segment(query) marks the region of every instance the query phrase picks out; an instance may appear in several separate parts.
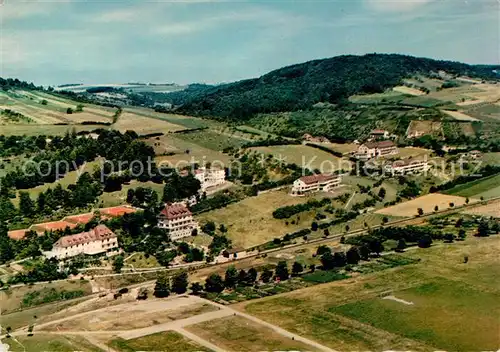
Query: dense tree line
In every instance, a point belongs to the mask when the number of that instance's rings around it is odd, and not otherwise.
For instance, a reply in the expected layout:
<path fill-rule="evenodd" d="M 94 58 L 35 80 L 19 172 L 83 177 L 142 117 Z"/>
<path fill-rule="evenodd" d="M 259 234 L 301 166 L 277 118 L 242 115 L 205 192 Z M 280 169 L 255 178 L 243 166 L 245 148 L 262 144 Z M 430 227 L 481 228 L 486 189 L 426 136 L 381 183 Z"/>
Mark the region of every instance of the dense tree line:
<path fill-rule="evenodd" d="M 316 200 L 314 199 L 310 200 L 306 203 L 288 206 L 281 207 L 276 209 L 272 214 L 275 219 L 282 219 L 289 218 L 294 215 L 299 213 L 313 209 L 322 207 L 326 205 L 331 204 L 331 199 L 327 198 L 323 198 L 322 200 Z"/>
<path fill-rule="evenodd" d="M 259 113 L 282 111 L 292 111 L 306 109 L 319 102 L 337 103 L 354 94 L 383 92 L 387 88 L 393 87 L 401 83 L 403 79 L 416 74 L 428 74 L 442 70 L 452 74 L 467 75 L 478 77 L 496 79 L 497 75 L 490 68 L 468 65 L 455 62 L 434 60 L 394 54 L 368 54 L 363 56 L 346 55 L 327 59 L 311 61 L 278 69 L 258 78 L 245 80 L 233 83 L 200 89 L 177 92 L 166 96 L 171 98 L 169 102 L 175 105 L 181 105 L 178 111 L 192 115 L 207 116 L 225 119 L 230 118 L 238 120 L 247 119 Z"/>

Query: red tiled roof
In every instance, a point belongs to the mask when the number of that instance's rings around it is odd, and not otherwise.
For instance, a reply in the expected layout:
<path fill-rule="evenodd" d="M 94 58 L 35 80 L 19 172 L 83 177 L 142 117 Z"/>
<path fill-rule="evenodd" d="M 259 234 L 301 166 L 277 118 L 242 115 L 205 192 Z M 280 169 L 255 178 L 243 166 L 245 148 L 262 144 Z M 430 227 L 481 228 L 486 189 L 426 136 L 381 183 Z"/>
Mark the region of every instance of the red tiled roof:
<path fill-rule="evenodd" d="M 332 175 L 322 174 L 318 174 L 316 175 L 304 176 L 300 178 L 301 181 L 307 184 L 311 184 L 315 183 L 322 182 L 334 179 L 334 176 Z"/>
<path fill-rule="evenodd" d="M 376 129 L 372 130 L 371 134 L 383 134 L 387 131 L 380 129 Z"/>
<path fill-rule="evenodd" d="M 161 211 L 161 215 L 165 216 L 168 220 L 172 220 L 192 215 L 191 211 L 184 205 L 179 203 L 175 203 L 177 204 L 167 204 L 163 210 Z"/>
<path fill-rule="evenodd" d="M 378 142 L 369 142 L 365 143 L 365 146 L 371 149 L 380 148 L 384 148 L 395 147 L 395 144 L 391 141 L 382 141 Z"/>
<path fill-rule="evenodd" d="M 116 235 L 108 228 L 104 225 L 98 225 L 97 227 L 89 231 L 78 234 L 66 236 L 62 237 L 53 245 L 59 247 L 69 247 L 75 245 L 83 244 L 106 239 L 112 238 L 116 238 Z"/>

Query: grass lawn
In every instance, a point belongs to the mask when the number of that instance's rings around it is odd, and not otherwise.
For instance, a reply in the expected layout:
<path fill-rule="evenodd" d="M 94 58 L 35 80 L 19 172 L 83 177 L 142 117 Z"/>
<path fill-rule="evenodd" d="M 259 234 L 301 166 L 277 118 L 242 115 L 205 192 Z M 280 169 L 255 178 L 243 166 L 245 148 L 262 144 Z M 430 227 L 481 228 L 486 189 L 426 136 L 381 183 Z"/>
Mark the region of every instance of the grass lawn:
<path fill-rule="evenodd" d="M 94 167 L 100 165 L 102 161 L 96 160 L 97 161 L 88 162 L 81 166 L 79 170 L 72 171 L 64 175 L 65 176 L 53 183 L 48 183 L 29 189 L 21 191 L 28 192 L 32 199 L 35 201 L 39 194 L 45 191 L 50 188 L 55 188 L 56 184 L 60 184 L 64 189 L 68 187 L 68 185 L 76 183 L 80 175 L 86 172 L 92 174 Z M 19 191 L 16 198 L 12 201 L 16 206 L 19 201 Z"/>
<path fill-rule="evenodd" d="M 26 285 L 13 288 L 6 290 L 0 291 L 0 309 L 3 314 L 16 311 L 21 305 L 24 296 L 28 293 L 36 291 L 42 291 L 42 293 L 53 288 L 60 292 L 61 290 L 71 291 L 82 290 L 87 294 L 91 294 L 91 287 L 89 282 L 84 280 L 73 280 L 69 281 L 63 281 L 50 283 L 46 283 L 42 285 Z"/>
<path fill-rule="evenodd" d="M 276 237 L 281 237 L 287 233 L 290 233 L 305 227 L 309 227 L 312 221 L 315 211 L 304 212 L 299 214 L 300 220 L 295 224 L 291 224 L 291 220 L 297 220 L 297 215 L 287 219 L 280 220 L 272 218 L 272 213 L 276 208 L 288 205 L 293 205 L 307 202 L 310 197 L 293 197 L 287 194 L 287 190 L 281 190 L 260 194 L 259 196 L 247 198 L 239 202 L 231 204 L 227 207 L 200 214 L 196 217 L 200 224 L 210 221 L 214 221 L 218 227 L 220 224 L 224 224 L 228 229 L 227 236 L 233 241 L 233 247 L 238 247 L 249 248 L 269 241 Z M 288 226 L 285 222 L 289 222 Z"/>
<path fill-rule="evenodd" d="M 493 175 L 486 178 L 477 180 L 460 185 L 457 186 L 449 190 L 445 191 L 446 194 L 457 195 L 457 196 L 468 197 L 480 198 L 482 195 L 485 199 L 500 196 L 500 174 L 496 174 L 498 175 Z"/>
<path fill-rule="evenodd" d="M 248 142 L 247 140 L 223 134 L 208 130 L 203 130 L 203 131 L 187 133 L 182 133 L 176 134 L 176 138 L 193 143 L 202 147 L 205 148 L 217 151 L 221 151 L 228 147 L 233 147 L 237 148 Z"/>
<path fill-rule="evenodd" d="M 142 108 L 126 108 L 125 111 L 131 112 L 137 115 L 158 119 L 170 122 L 170 123 L 182 126 L 187 129 L 191 129 L 207 127 L 215 123 L 209 120 L 205 120 L 198 118 L 188 116 L 156 112 L 150 109 Z"/>
<path fill-rule="evenodd" d="M 436 246 L 426 249 L 415 248 L 401 255 L 419 262 L 316 286 L 276 296 L 240 303 L 234 306 L 269 322 L 317 341 L 337 350 L 420 350 L 424 351 L 441 349 L 448 350 L 496 350 L 500 344 L 498 303 L 500 292 L 496 278 L 500 273 L 497 249 L 500 242 L 498 237 L 478 238 L 470 237 L 466 241 Z M 415 304 L 410 305 L 382 298 L 386 293 Z M 463 264 L 464 253 L 472 259 L 467 265 Z"/>
<path fill-rule="evenodd" d="M 411 339 L 423 341 L 428 344 L 446 350 L 495 350 L 498 346 L 500 339 L 498 332 L 500 311 L 498 304 L 500 297 L 500 292 L 486 292 L 463 283 L 442 278 L 433 282 L 429 282 L 406 290 L 392 292 L 393 296 L 414 304 L 409 305 L 395 301 L 377 297 L 331 308 L 329 311 L 335 314 L 340 314 L 373 326 Z"/>
<path fill-rule="evenodd" d="M 500 152 L 495 152 L 497 153 L 484 153 L 482 159 L 483 162 L 490 165 L 500 165 Z"/>
<path fill-rule="evenodd" d="M 13 338 L 5 339 L 1 342 L 7 343 L 10 347 L 9 351 L 29 352 L 33 351 L 62 352 L 72 352 L 76 351 L 89 352 L 102 352 L 101 349 L 93 345 L 83 337 L 79 336 L 68 336 L 48 334 L 40 334 L 35 332 L 34 336 L 20 336 L 16 337 L 17 343 Z"/>
<path fill-rule="evenodd" d="M 129 189 L 135 189 L 138 187 L 147 187 L 151 188 L 157 192 L 160 199 L 163 195 L 163 191 L 164 185 L 155 183 L 150 181 L 146 182 L 140 182 L 133 180 L 127 185 L 123 185 L 122 189 L 118 191 L 112 192 L 105 192 L 99 196 L 99 206 L 106 207 L 111 207 L 125 204 L 127 197 L 127 193 Z"/>
<path fill-rule="evenodd" d="M 194 325 L 188 327 L 187 330 L 220 347 L 225 350 L 232 351 L 287 351 L 291 350 L 298 351 L 312 350 L 310 346 L 283 336 L 266 327 L 247 319 L 238 317 L 228 317 L 214 320 Z"/>
<path fill-rule="evenodd" d="M 148 258 L 146 258 L 145 254 L 141 252 L 137 252 L 139 253 L 135 253 L 125 261 L 125 265 L 128 266 L 132 266 L 135 268 L 149 268 L 156 267 L 160 266 L 155 257 L 153 256 L 148 256 Z"/>
<path fill-rule="evenodd" d="M 354 95 L 349 97 L 349 101 L 353 103 L 366 104 L 374 104 L 388 102 L 399 102 L 405 98 L 409 96 L 399 92 L 395 91 L 387 91 L 383 93 L 368 94 L 362 95 Z"/>
<path fill-rule="evenodd" d="M 178 333 L 173 331 L 167 331 L 129 340 L 125 340 L 120 338 L 115 339 L 108 343 L 109 346 L 114 349 L 121 352 L 148 351 L 154 351 L 159 352 L 161 351 L 170 352 L 209 351 Z"/>
<path fill-rule="evenodd" d="M 259 147 L 250 148 L 253 150 L 262 153 L 266 155 L 271 154 L 277 159 L 282 161 L 285 163 L 293 163 L 298 165 L 302 168 L 308 168 L 313 170 L 317 168 L 326 173 L 341 169 L 347 170 L 351 168 L 351 163 L 348 161 L 343 161 L 339 158 L 322 150 L 303 145 L 283 145 L 279 146 Z"/>

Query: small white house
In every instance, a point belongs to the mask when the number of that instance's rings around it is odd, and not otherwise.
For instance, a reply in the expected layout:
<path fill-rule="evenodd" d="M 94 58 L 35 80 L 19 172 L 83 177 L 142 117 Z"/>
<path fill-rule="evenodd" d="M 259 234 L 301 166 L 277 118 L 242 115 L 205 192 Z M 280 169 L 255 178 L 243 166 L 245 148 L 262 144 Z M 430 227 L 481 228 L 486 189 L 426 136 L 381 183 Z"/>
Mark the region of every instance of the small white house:
<path fill-rule="evenodd" d="M 181 238 L 192 236 L 193 230 L 198 230 L 199 226 L 197 222 L 194 219 L 191 212 L 184 204 L 178 203 L 168 204 L 164 208 L 160 213 L 158 223 L 158 228 L 166 229 L 170 240 L 175 241 Z"/>
<path fill-rule="evenodd" d="M 325 174 L 316 174 L 318 175 L 305 176 L 298 179 L 294 181 L 292 188 L 291 195 L 295 196 L 299 196 L 320 191 L 324 191 L 327 192 L 341 184 L 341 176 L 337 175 Z"/>
<path fill-rule="evenodd" d="M 370 136 L 373 139 L 386 139 L 390 137 L 390 133 L 388 131 L 381 129 L 375 129 L 371 131 Z"/>
<path fill-rule="evenodd" d="M 97 227 L 87 232 L 73 235 L 64 236 L 55 242 L 51 251 L 44 252 L 44 255 L 48 258 L 54 258 L 61 260 L 73 257 L 81 254 L 92 255 L 105 254 L 109 256 L 119 253 L 118 242 L 117 237 L 109 228 L 104 225 L 98 225 Z"/>

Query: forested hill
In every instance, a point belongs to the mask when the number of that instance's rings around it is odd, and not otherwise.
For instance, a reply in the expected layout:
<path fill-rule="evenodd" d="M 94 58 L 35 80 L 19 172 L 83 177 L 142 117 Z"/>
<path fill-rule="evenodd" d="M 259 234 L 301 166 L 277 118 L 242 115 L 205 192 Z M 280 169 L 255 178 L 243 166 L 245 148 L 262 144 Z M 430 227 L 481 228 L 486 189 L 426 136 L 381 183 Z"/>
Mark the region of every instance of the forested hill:
<path fill-rule="evenodd" d="M 436 74 L 440 71 L 445 71 L 450 74 L 463 75 L 485 79 L 496 79 L 500 77 L 492 70 L 500 68 L 500 66 L 472 65 L 448 61 L 443 61 L 393 54 L 370 54 L 362 56 L 351 55 L 311 61 L 278 69 L 261 77 L 218 86 L 195 87 L 181 92 L 177 92 L 166 96 L 173 104 L 179 106 L 178 111 L 185 114 L 226 119 L 247 119 L 258 113 L 292 111 L 310 108 L 316 102 L 326 102 L 337 103 L 344 100 L 351 95 L 359 93 L 375 93 L 400 84 L 402 79 L 418 73 L 423 75 Z"/>

